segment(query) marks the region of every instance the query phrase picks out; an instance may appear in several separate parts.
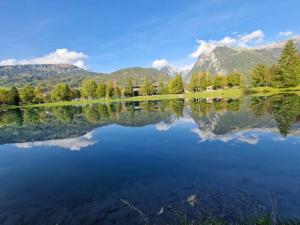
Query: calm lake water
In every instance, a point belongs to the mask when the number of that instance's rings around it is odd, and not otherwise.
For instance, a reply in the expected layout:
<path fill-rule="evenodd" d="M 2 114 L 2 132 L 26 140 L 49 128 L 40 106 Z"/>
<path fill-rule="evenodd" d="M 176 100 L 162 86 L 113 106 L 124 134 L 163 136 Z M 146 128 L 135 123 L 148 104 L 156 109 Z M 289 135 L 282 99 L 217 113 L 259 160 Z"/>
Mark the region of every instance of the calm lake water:
<path fill-rule="evenodd" d="M 269 97 L 248 97 L 241 99 L 210 99 L 174 100 L 155 102 L 142 102 L 47 108 L 38 108 L 0 111 L 0 224 L 6 225 L 23 224 L 33 225 L 126 224 L 173 224 L 186 214 L 187 218 L 217 216 L 232 221 L 275 210 L 278 216 L 286 218 L 300 218 L 300 97 L 290 94 Z"/>

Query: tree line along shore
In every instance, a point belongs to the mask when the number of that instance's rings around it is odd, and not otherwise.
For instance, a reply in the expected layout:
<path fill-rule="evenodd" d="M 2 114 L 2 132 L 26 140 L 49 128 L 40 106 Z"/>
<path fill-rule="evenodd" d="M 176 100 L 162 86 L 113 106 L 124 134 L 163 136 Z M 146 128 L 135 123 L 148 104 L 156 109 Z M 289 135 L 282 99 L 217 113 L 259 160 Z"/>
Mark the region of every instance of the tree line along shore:
<path fill-rule="evenodd" d="M 151 99 L 151 95 L 155 99 L 167 98 L 168 95 L 177 95 L 189 93 L 192 97 L 194 93 L 217 90 L 219 93 L 223 91 L 233 95 L 241 92 L 227 90 L 236 90 L 240 88 L 251 88 L 256 88 L 257 91 L 260 88 L 290 88 L 297 87 L 300 83 L 300 55 L 293 41 L 288 41 L 283 50 L 277 64 L 270 67 L 266 65 L 260 64 L 254 67 L 251 74 L 251 84 L 245 84 L 240 73 L 236 72 L 227 76 L 221 75 L 212 76 L 205 71 L 193 73 L 188 83 L 184 83 L 182 77 L 178 74 L 166 83 L 161 79 L 155 83 L 146 78 L 140 86 L 133 85 L 132 79 L 128 79 L 126 85 L 118 85 L 117 81 L 101 82 L 97 83 L 91 79 L 83 81 L 81 88 L 70 88 L 68 84 L 64 83 L 59 83 L 49 90 L 44 90 L 39 86 L 35 86 L 26 85 L 20 88 L 12 87 L 9 89 L 0 88 L 0 106 L 13 106 L 65 102 L 76 100 L 93 100 L 97 99 L 110 100 L 120 100 L 132 98 L 138 100 L 142 100 Z M 135 89 L 139 89 L 137 93 Z"/>

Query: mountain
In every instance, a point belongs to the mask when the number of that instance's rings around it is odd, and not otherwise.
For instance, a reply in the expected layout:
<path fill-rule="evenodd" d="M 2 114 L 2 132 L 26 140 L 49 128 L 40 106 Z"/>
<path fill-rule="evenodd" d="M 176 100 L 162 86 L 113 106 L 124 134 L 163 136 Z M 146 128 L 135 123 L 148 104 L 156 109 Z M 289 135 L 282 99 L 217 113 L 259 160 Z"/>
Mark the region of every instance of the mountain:
<path fill-rule="evenodd" d="M 168 73 L 152 68 L 144 68 L 138 67 L 134 67 L 132 68 L 128 68 L 119 70 L 114 72 L 110 74 L 110 78 L 113 79 L 117 80 L 120 83 L 125 83 L 129 76 L 130 77 L 136 82 L 134 83 L 141 83 L 143 82 L 145 78 L 147 78 L 152 81 L 158 81 L 161 77 L 163 80 L 167 80 L 170 78 L 169 77 Z"/>
<path fill-rule="evenodd" d="M 178 70 L 172 66 L 171 65 L 167 65 L 163 67 L 159 70 L 162 72 L 169 75 L 170 76 L 175 76 L 178 72 Z"/>
<path fill-rule="evenodd" d="M 271 45 L 257 48 L 242 48 L 222 46 L 217 46 L 211 51 L 204 54 L 200 55 L 190 73 L 184 78 L 189 79 L 189 78 L 193 72 L 207 71 L 213 75 L 220 74 L 228 75 L 233 72 L 239 72 L 244 75 L 245 81 L 249 80 L 249 76 L 253 68 L 258 64 L 265 64 L 270 66 L 275 64 L 279 57 L 283 47 L 285 43 L 281 42 L 276 44 Z M 300 50 L 300 39 L 296 39 L 296 43 L 299 50 Z"/>
<path fill-rule="evenodd" d="M 71 87 L 78 87 L 84 79 L 94 79 L 98 81 L 102 81 L 115 80 L 120 84 L 124 84 L 126 80 L 130 77 L 133 79 L 134 83 L 142 83 L 145 77 L 146 77 L 153 81 L 158 81 L 161 76 L 164 80 L 168 80 L 168 75 L 163 72 L 150 68 L 138 68 L 140 67 L 129 68 L 117 71 L 110 74 L 91 72 L 78 67 L 73 65 L 61 64 L 46 64 L 42 65 L 22 65 L 4 66 L 0 66 L 0 86 L 21 86 L 25 84 L 33 84 L 48 85 L 52 86 L 59 82 L 64 82 L 68 83 Z"/>
<path fill-rule="evenodd" d="M 61 64 L 43 64 L 41 65 L 22 65 L 4 66 L 0 66 L 0 77 L 3 78 L 13 78 L 21 76 L 27 76 L 44 77 L 48 77 L 60 75 L 62 76 L 65 75 L 94 75 L 97 73 L 90 72 L 73 65 Z"/>

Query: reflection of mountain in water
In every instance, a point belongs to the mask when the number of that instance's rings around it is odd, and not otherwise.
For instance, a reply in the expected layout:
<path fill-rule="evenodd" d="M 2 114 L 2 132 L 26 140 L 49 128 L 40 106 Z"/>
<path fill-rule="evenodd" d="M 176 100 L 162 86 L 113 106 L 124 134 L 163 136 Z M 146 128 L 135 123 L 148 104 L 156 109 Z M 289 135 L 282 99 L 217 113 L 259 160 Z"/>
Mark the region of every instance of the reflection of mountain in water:
<path fill-rule="evenodd" d="M 300 97 L 293 95 L 278 95 L 280 96 L 266 97 L 249 97 L 242 100 L 231 100 L 227 101 L 222 99 L 209 102 L 204 99 L 199 100 L 195 100 L 190 103 L 190 108 L 189 113 L 199 128 L 192 131 L 199 136 L 200 141 L 215 140 L 226 142 L 234 139 L 251 144 L 257 144 L 257 139 L 256 134 L 248 134 L 251 132 L 255 133 L 260 132 L 280 132 L 284 137 L 288 134 L 295 135 L 300 135 L 300 126 L 298 122 L 300 114 Z"/>
<path fill-rule="evenodd" d="M 6 110 L 0 111 L 0 144 L 13 143 L 26 143 L 18 146 L 25 148 L 30 146 L 55 145 L 74 150 L 78 150 L 82 147 L 92 145 L 93 141 L 91 137 L 85 135 L 98 127 L 114 124 L 132 127 L 139 127 L 155 123 L 158 130 L 168 130 L 171 124 L 175 122 L 176 118 L 189 117 L 198 125 L 198 129 L 192 131 L 200 136 L 201 141 L 212 140 L 220 140 L 226 142 L 235 139 L 252 144 L 256 144 L 256 137 L 245 134 L 251 131 L 261 131 L 276 132 L 279 130 L 284 137 L 289 134 L 300 135 L 299 127 L 300 109 L 300 97 L 293 95 L 281 95 L 270 97 L 258 97 L 239 99 L 197 99 L 186 101 L 180 99 L 164 101 L 139 102 L 106 104 L 100 104 L 81 106 L 72 106 L 45 108 L 39 108 Z M 49 141 L 43 144 L 42 141 Z"/>

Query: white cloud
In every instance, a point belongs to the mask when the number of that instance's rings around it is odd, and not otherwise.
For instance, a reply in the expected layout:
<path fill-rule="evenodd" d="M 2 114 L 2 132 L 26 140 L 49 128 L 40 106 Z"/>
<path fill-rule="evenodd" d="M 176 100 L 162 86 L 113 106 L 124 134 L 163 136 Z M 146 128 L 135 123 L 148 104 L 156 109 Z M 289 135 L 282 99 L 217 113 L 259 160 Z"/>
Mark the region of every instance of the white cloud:
<path fill-rule="evenodd" d="M 263 40 L 265 36 L 264 32 L 260 30 L 255 30 L 257 31 L 254 31 L 248 34 L 240 36 L 239 41 L 240 41 L 240 45 L 247 44 L 254 41 L 255 43 L 259 43 Z"/>
<path fill-rule="evenodd" d="M 17 64 L 17 60 L 13 59 L 8 59 L 0 61 L 0 66 L 5 66 L 5 65 L 9 66 L 12 65 L 16 65 Z"/>
<path fill-rule="evenodd" d="M 206 55 L 212 52 L 216 47 L 221 46 L 242 47 L 249 47 L 249 45 L 257 44 L 263 41 L 265 35 L 262 30 L 257 30 L 250 33 L 243 35 L 239 34 L 235 34 L 235 37 L 231 37 L 227 36 L 223 38 L 220 40 L 211 40 L 207 41 L 203 40 L 197 40 L 198 45 L 199 45 L 197 49 L 189 55 L 191 59 L 192 58 L 197 58 L 202 55 Z"/>
<path fill-rule="evenodd" d="M 221 40 L 220 39 L 219 43 L 224 45 L 227 46 L 231 46 L 235 44 L 237 40 L 234 38 L 232 38 L 227 36 L 225 37 Z"/>
<path fill-rule="evenodd" d="M 15 60 L 17 59 L 7 59 L 0 61 L 0 66 L 11 65 L 17 65 L 36 64 L 69 64 L 77 66 L 81 68 L 86 68 L 85 61 L 86 60 L 88 56 L 81 52 L 69 51 L 68 49 L 62 48 L 64 49 L 58 49 L 55 51 L 40 57 L 29 59 Z"/>
<path fill-rule="evenodd" d="M 67 149 L 73 151 L 78 151 L 89 146 L 95 145 L 96 141 L 92 140 L 93 136 L 93 132 L 90 132 L 85 135 L 81 137 L 65 139 L 52 140 L 35 142 L 21 143 L 16 144 L 16 147 L 24 149 L 26 149 L 34 147 L 41 147 L 45 146 L 46 147 L 57 147 Z"/>
<path fill-rule="evenodd" d="M 165 59 L 159 59 L 152 62 L 152 67 L 156 69 L 160 69 L 159 70 L 167 66 L 170 66 L 169 62 Z"/>
<path fill-rule="evenodd" d="M 199 45 L 199 46 L 196 51 L 190 54 L 190 57 L 193 58 L 197 58 L 201 55 L 209 54 L 211 52 L 215 49 L 218 45 L 216 41 L 211 41 L 207 42 L 203 40 L 197 40 L 197 42 Z"/>
<path fill-rule="evenodd" d="M 176 68 L 165 59 L 159 59 L 152 62 L 152 67 L 159 70 L 164 70 L 168 75 L 172 76 L 176 74 L 177 72 L 181 72 L 176 69 L 178 68 Z"/>
<path fill-rule="evenodd" d="M 292 31 L 286 30 L 288 31 L 283 31 L 278 33 L 279 36 L 284 37 L 289 37 L 293 35 L 294 33 Z"/>

